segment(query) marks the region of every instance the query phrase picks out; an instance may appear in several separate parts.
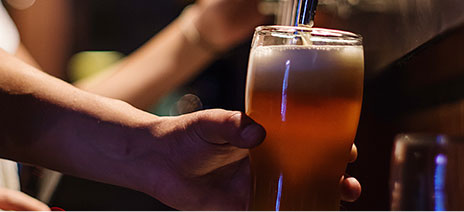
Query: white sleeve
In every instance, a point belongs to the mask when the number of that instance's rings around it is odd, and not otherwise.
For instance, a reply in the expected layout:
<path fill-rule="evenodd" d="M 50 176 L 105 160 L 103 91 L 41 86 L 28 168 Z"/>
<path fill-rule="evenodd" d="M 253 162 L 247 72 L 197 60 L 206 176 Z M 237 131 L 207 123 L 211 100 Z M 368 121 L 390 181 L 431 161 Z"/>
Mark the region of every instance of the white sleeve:
<path fill-rule="evenodd" d="M 15 25 L 0 0 L 0 48 L 11 54 L 15 53 L 19 45 L 20 41 L 19 34 Z"/>
<path fill-rule="evenodd" d="M 17 163 L 8 160 L 0 159 L 0 187 L 5 188 L 16 190 L 20 190 L 20 185 L 18 171 Z"/>

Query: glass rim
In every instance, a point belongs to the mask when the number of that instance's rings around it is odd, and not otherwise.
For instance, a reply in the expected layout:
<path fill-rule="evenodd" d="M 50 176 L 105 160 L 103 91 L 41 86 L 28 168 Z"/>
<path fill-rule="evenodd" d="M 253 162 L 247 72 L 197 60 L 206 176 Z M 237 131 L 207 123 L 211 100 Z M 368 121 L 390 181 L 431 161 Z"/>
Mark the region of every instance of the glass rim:
<path fill-rule="evenodd" d="M 356 40 L 362 43 L 363 37 L 359 34 L 357 34 L 352 32 L 340 30 L 324 28 L 314 27 L 311 28 L 307 27 L 292 26 L 276 25 L 266 25 L 262 26 L 255 27 L 255 32 L 259 33 L 259 32 L 263 33 L 264 32 L 285 33 L 287 34 L 299 32 L 307 33 L 311 33 L 312 36 L 330 38 L 338 38 L 350 40 Z"/>
<path fill-rule="evenodd" d="M 397 142 L 401 142 L 414 145 L 444 145 L 452 143 L 464 143 L 464 136 L 456 135 L 451 135 L 436 133 L 423 133 L 420 132 L 416 133 L 405 133 L 397 134 L 395 137 L 394 141 Z"/>
<path fill-rule="evenodd" d="M 420 145 L 441 145 L 449 141 L 449 136 L 443 134 L 425 133 L 402 133 L 397 135 L 396 134 L 394 141 L 396 142 L 400 142 L 409 144 Z"/>

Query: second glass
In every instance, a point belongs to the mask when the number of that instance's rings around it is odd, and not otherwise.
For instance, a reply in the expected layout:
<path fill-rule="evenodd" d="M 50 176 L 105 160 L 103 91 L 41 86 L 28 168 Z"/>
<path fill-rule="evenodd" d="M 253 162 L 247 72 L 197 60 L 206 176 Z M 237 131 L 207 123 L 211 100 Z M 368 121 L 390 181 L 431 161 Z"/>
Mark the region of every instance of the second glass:
<path fill-rule="evenodd" d="M 397 136 L 393 147 L 390 178 L 391 196 L 391 209 L 395 211 L 441 211 L 445 210 L 458 211 L 464 210 L 464 202 L 462 201 L 464 192 L 464 162 L 464 138 L 443 135 L 421 134 L 402 134 Z"/>
<path fill-rule="evenodd" d="M 267 136 L 263 144 L 250 151 L 250 156 L 253 180 L 253 191 L 250 210 L 339 210 L 340 204 L 339 183 L 349 160 L 350 150 L 356 133 L 362 101 L 364 67 L 362 41 L 361 36 L 348 32 L 316 28 L 307 28 L 283 26 L 265 26 L 256 28 L 249 62 L 246 93 L 246 113 L 266 128 Z"/>

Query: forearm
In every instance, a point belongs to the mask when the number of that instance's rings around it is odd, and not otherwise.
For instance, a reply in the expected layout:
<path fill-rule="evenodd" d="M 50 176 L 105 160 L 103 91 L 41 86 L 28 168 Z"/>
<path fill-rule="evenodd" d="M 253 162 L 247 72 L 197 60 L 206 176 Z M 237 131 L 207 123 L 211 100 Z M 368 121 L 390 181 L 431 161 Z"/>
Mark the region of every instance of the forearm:
<path fill-rule="evenodd" d="M 161 32 L 154 37 L 138 50 L 126 58 L 110 70 L 113 73 L 108 73 L 86 80 L 76 83 L 77 86 L 84 89 L 101 95 L 124 100 L 139 108 L 145 109 L 157 102 L 160 98 L 180 85 L 190 79 L 203 69 L 207 64 L 211 62 L 215 55 L 208 49 L 188 39 L 182 32 L 182 28 L 189 24 L 193 24 L 192 20 L 198 15 L 196 11 L 191 10 L 177 19 Z"/>
<path fill-rule="evenodd" d="M 148 127 L 157 122 L 156 117 L 136 109 L 125 103 L 115 100 L 105 98 L 81 91 L 64 82 L 49 76 L 17 60 L 0 50 L 0 137 L 0 156 L 18 161 L 40 165 L 67 173 L 87 178 L 139 189 L 135 183 L 140 181 L 140 177 L 137 173 L 138 154 L 142 154 L 148 144 L 140 143 L 140 139 L 134 140 L 135 135 L 148 137 L 152 135 Z M 140 148 L 133 148 L 136 144 Z"/>

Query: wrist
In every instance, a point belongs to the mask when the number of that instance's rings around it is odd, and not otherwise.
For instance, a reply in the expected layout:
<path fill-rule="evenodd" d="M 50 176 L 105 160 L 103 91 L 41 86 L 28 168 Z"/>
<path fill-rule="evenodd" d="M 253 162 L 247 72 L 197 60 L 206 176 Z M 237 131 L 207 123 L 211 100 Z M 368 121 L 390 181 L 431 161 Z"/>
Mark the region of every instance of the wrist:
<path fill-rule="evenodd" d="M 158 182 L 162 175 L 164 168 L 163 155 L 165 155 L 161 146 L 161 139 L 156 130 L 159 121 L 159 117 L 150 123 L 145 121 L 120 125 L 112 123 L 100 123 L 97 131 L 100 135 L 94 138 L 96 142 L 89 143 L 89 145 L 98 156 L 99 160 L 86 161 L 93 164 L 97 176 L 96 180 L 129 188 L 146 193 L 153 196 L 155 191 L 159 188 Z"/>
<path fill-rule="evenodd" d="M 160 117 L 155 121 L 140 128 L 145 131 L 147 136 L 145 140 L 144 144 L 134 144 L 135 147 L 139 148 L 141 153 L 139 155 L 134 161 L 134 165 L 130 165 L 124 172 L 132 176 L 130 182 L 134 183 L 129 187 L 145 193 L 172 207 L 170 195 L 178 185 L 179 180 L 176 172 L 174 171 L 170 161 L 173 153 L 177 149 L 173 149 L 173 144 L 177 135 L 173 132 L 173 128 L 179 127 L 172 124 L 168 117 Z M 179 205 L 179 203 L 174 205 Z"/>
<path fill-rule="evenodd" d="M 159 169 L 161 160 L 153 160 L 157 155 L 155 146 L 160 142 L 151 130 L 159 121 L 159 117 L 141 111 L 122 101 L 103 98 L 98 99 L 103 100 L 96 104 L 95 115 L 84 112 L 78 115 L 68 114 L 61 116 L 56 123 L 50 126 L 51 131 L 47 132 L 41 140 L 50 140 L 55 139 L 63 141 L 53 147 L 62 151 L 54 152 L 51 157 L 60 162 L 59 158 L 70 158 L 64 166 L 59 162 L 50 168 L 69 174 L 89 179 L 125 187 L 144 192 L 153 179 L 158 179 L 155 175 Z M 106 109 L 100 112 L 98 108 Z M 67 127 L 61 128 L 66 125 L 73 125 Z"/>

